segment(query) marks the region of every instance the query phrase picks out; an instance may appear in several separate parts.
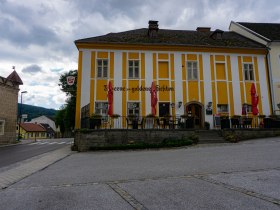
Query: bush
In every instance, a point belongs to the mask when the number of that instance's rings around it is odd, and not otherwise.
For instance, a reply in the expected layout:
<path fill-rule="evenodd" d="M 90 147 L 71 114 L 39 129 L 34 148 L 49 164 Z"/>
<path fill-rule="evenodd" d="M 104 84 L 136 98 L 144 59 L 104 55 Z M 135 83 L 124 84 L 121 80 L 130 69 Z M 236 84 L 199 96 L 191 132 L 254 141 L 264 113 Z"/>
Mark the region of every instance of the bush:
<path fill-rule="evenodd" d="M 195 134 L 191 134 L 193 135 L 189 136 L 189 139 L 193 141 L 194 144 L 198 144 L 199 140 L 199 136 Z"/>
<path fill-rule="evenodd" d="M 229 133 L 225 136 L 225 140 L 226 140 L 232 143 L 237 143 L 240 139 L 240 137 L 234 133 L 232 132 L 233 133 Z"/>

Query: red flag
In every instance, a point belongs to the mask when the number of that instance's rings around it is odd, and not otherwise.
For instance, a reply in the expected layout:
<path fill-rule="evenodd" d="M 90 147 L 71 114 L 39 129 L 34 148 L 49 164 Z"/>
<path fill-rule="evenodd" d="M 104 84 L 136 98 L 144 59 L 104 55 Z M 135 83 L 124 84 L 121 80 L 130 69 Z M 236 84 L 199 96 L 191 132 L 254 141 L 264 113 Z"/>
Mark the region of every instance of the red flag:
<path fill-rule="evenodd" d="M 108 91 L 107 95 L 108 99 L 108 115 L 111 116 L 113 115 L 113 89 L 111 81 L 109 81 L 108 87 Z"/>
<path fill-rule="evenodd" d="M 156 107 L 158 99 L 157 96 L 157 92 L 156 87 L 154 83 L 155 82 L 152 82 L 151 87 L 150 94 L 151 92 L 151 112 L 155 117 L 156 113 Z"/>
<path fill-rule="evenodd" d="M 256 92 L 255 84 L 253 83 L 252 82 L 251 89 L 251 97 L 252 107 L 252 111 L 253 115 L 258 115 L 259 111 L 258 113 L 258 107 L 257 109 L 259 98 Z"/>

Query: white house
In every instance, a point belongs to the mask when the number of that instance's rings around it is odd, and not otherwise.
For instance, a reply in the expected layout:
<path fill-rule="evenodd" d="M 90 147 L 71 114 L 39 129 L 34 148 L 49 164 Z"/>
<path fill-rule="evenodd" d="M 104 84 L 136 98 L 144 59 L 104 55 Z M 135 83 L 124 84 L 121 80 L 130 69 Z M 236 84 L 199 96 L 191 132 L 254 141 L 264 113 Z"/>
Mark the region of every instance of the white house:
<path fill-rule="evenodd" d="M 59 132 L 60 132 L 60 131 L 59 127 L 56 127 L 56 125 L 54 121 L 46 116 L 42 115 L 42 116 L 35 118 L 33 118 L 30 122 L 34 123 L 43 124 L 48 124 L 56 133 Z"/>
<path fill-rule="evenodd" d="M 240 22 L 236 22 L 232 21 L 229 28 L 230 31 L 233 31 L 244 36 L 260 43 L 268 47 L 269 52 L 267 56 L 268 64 L 269 74 L 272 102 L 272 107 L 275 114 L 280 114 L 280 23 L 256 23 Z"/>

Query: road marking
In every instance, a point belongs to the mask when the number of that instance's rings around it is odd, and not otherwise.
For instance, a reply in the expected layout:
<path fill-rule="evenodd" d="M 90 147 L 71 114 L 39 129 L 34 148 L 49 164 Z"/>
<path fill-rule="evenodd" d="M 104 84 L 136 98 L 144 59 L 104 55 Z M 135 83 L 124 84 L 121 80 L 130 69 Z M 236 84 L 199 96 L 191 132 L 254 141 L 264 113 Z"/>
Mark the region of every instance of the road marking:
<path fill-rule="evenodd" d="M 60 142 L 57 144 L 63 144 L 67 142 L 65 142 Z"/>

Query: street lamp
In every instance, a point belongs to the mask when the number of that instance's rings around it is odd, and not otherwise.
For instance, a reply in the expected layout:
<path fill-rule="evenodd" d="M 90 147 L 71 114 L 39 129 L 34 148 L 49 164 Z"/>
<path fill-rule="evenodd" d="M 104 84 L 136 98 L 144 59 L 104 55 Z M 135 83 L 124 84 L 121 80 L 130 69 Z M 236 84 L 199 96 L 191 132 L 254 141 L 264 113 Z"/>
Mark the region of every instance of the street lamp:
<path fill-rule="evenodd" d="M 27 93 L 27 91 L 21 91 L 21 98 L 20 109 L 19 116 L 18 131 L 18 140 L 20 140 L 20 126 L 22 115 L 22 94 Z"/>

